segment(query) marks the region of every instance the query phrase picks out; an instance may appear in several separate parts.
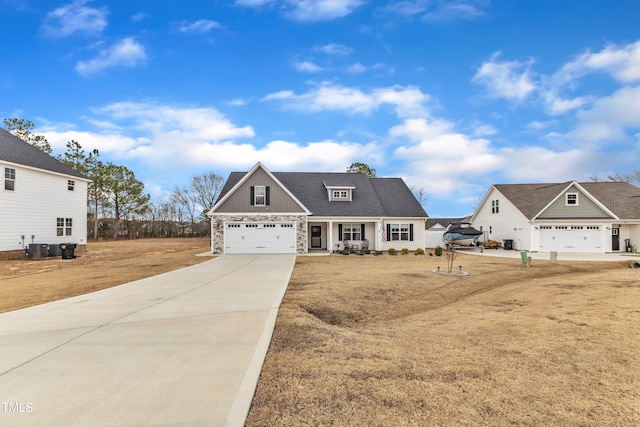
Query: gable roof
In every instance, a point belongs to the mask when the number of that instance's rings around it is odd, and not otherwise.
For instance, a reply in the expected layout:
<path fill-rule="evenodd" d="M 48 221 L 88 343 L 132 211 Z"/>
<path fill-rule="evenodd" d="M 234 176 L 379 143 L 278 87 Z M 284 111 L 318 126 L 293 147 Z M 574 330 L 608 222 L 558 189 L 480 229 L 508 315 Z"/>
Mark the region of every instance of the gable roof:
<path fill-rule="evenodd" d="M 87 179 L 84 175 L 80 173 L 51 156 L 19 138 L 4 129 L 0 129 L 0 160 L 60 174 L 73 176 L 78 178 Z"/>
<path fill-rule="evenodd" d="M 311 214 L 299 199 L 285 186 L 281 183 L 279 179 L 272 173 L 259 161 L 249 172 L 232 172 L 223 187 L 218 198 L 213 207 L 209 212 L 212 213 L 238 188 L 258 169 L 262 169 L 276 184 L 280 185 L 289 196 L 308 214 Z"/>
<path fill-rule="evenodd" d="M 561 183 L 531 184 L 497 184 L 492 187 L 501 193 L 528 219 L 533 219 L 538 215 L 551 203 L 573 185 L 586 192 L 586 196 L 590 197 L 599 203 L 619 219 L 640 219 L 640 188 L 626 182 L 589 182 L 579 183 L 573 181 Z"/>
<path fill-rule="evenodd" d="M 314 216 L 353 216 L 382 217 L 427 217 L 426 213 L 401 178 L 369 178 L 365 173 L 286 172 L 273 172 L 272 176 L 278 181 Z M 338 185 L 345 187 L 354 188 L 351 202 L 335 201 L 329 201 L 327 194 L 327 186 Z M 248 173 L 242 172 L 232 172 L 224 185 L 216 205 L 222 202 L 230 192 L 239 186 Z"/>
<path fill-rule="evenodd" d="M 429 229 L 437 225 L 441 225 L 443 228 L 447 228 L 451 224 L 469 221 L 469 217 L 449 217 L 445 218 L 429 218 L 426 223 L 426 228 Z"/>

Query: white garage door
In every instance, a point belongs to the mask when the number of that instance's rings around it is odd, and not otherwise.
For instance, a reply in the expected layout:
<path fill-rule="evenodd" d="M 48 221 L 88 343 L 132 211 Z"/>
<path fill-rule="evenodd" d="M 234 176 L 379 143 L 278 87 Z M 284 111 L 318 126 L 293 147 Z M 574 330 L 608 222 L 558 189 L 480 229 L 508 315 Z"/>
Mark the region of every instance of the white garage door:
<path fill-rule="evenodd" d="M 603 252 L 602 245 L 602 227 L 598 226 L 587 226 L 583 225 L 577 226 L 573 225 L 559 225 L 555 226 L 540 226 L 540 252 L 549 252 L 553 251 L 560 252 L 575 252 L 598 253 Z"/>
<path fill-rule="evenodd" d="M 296 233 L 295 224 L 291 223 L 227 223 L 225 226 L 225 254 L 275 253 L 296 253 Z"/>

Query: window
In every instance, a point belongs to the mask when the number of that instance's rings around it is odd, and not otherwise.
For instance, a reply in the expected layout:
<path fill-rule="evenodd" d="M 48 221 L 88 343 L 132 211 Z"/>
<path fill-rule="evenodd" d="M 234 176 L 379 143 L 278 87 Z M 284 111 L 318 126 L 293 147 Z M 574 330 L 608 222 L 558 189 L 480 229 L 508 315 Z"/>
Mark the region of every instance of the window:
<path fill-rule="evenodd" d="M 68 190 L 70 191 L 74 191 L 75 187 L 75 181 L 73 180 L 68 180 Z"/>
<path fill-rule="evenodd" d="M 270 186 L 250 186 L 250 206 L 270 206 Z"/>
<path fill-rule="evenodd" d="M 56 223 L 56 229 L 57 227 L 56 234 L 58 236 L 72 236 L 72 222 L 73 222 L 72 218 L 57 218 Z"/>
<path fill-rule="evenodd" d="M 496 214 L 499 213 L 499 200 L 492 200 L 492 214 Z"/>
<path fill-rule="evenodd" d="M 390 241 L 413 241 L 413 224 L 388 224 L 387 226 L 388 230 L 387 234 Z"/>
<path fill-rule="evenodd" d="M 569 206 L 577 206 L 578 204 L 578 194 L 576 193 L 567 193 L 566 196 L 566 205 Z"/>
<path fill-rule="evenodd" d="M 348 192 L 345 190 L 334 190 L 333 193 L 333 198 L 336 199 L 347 199 L 348 197 Z"/>
<path fill-rule="evenodd" d="M 362 240 L 361 224 L 342 224 L 342 235 L 343 240 Z"/>
<path fill-rule="evenodd" d="M 255 186 L 254 201 L 254 205 L 259 206 L 263 206 L 266 204 L 265 195 L 266 191 L 265 190 L 265 186 Z"/>
<path fill-rule="evenodd" d="M 15 173 L 15 169 L 11 168 L 5 168 L 5 190 L 15 191 L 15 179 L 16 175 Z"/>

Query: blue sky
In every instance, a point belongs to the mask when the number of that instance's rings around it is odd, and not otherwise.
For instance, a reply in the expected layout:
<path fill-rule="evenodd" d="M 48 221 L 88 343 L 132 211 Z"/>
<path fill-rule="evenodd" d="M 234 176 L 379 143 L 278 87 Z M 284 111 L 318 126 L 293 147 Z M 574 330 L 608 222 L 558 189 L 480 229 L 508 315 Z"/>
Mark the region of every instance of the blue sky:
<path fill-rule="evenodd" d="M 86 151 L 99 148 L 102 160 L 129 166 L 154 198 L 167 196 L 177 186 L 187 185 L 193 175 L 214 172 L 226 178 L 230 171 L 247 170 L 259 161 L 272 171 L 344 171 L 353 162 L 364 162 L 377 169 L 379 176 L 402 176 L 409 185 L 426 190 L 425 208 L 430 216 L 469 215 L 493 183 L 559 182 L 633 171 L 640 165 L 640 0 L 521 1 L 475 0 L 239 0 L 139 1 L 135 2 L 0 0 L 0 117 L 19 117 L 35 122 L 36 133 L 45 135 L 56 153 L 63 153 L 67 140 L 76 139 Z"/>

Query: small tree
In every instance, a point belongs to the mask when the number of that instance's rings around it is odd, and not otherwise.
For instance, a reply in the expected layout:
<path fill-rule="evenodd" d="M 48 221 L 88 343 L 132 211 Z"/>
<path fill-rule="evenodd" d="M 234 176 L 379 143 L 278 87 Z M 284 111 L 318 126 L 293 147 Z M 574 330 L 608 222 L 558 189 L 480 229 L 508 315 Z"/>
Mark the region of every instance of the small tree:
<path fill-rule="evenodd" d="M 457 255 L 455 251 L 452 243 L 447 243 L 446 248 L 447 268 L 447 272 L 450 273 L 453 271 L 453 267 L 454 261 Z"/>

